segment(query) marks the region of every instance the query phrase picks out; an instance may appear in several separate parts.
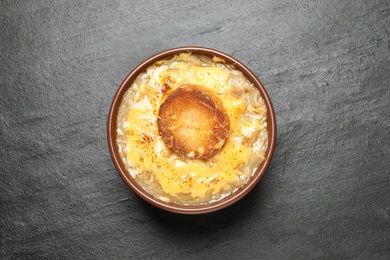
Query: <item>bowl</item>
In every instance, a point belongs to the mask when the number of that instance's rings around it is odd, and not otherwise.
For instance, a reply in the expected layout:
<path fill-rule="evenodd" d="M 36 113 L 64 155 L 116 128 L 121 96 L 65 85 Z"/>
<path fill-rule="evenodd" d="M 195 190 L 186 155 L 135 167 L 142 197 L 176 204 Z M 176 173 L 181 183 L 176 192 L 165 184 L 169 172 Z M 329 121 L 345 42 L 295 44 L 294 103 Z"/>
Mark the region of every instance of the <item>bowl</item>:
<path fill-rule="evenodd" d="M 217 50 L 198 46 L 191 46 L 187 47 L 180 47 L 166 50 L 152 56 L 141 63 L 132 70 L 120 85 L 113 98 L 109 112 L 107 126 L 107 133 L 109 150 L 114 164 L 121 177 L 128 186 L 142 199 L 158 208 L 171 212 L 183 214 L 201 214 L 208 213 L 222 209 L 231 205 L 243 198 L 246 195 L 255 187 L 264 175 L 269 165 L 273 155 L 276 139 L 276 119 L 272 103 L 266 90 L 263 85 L 253 72 L 242 63 L 233 57 L 227 54 Z M 183 53 L 189 53 L 197 55 L 203 55 L 216 58 L 222 60 L 227 64 L 242 72 L 245 77 L 256 87 L 267 109 L 267 114 L 268 146 L 266 150 L 262 161 L 255 170 L 247 182 L 242 186 L 229 195 L 218 200 L 196 205 L 187 205 L 171 202 L 167 202 L 152 195 L 137 182 L 125 167 L 125 164 L 120 155 L 117 143 L 117 120 L 119 108 L 123 97 L 126 92 L 140 74 L 146 71 L 146 69 L 157 61 L 166 60 Z"/>

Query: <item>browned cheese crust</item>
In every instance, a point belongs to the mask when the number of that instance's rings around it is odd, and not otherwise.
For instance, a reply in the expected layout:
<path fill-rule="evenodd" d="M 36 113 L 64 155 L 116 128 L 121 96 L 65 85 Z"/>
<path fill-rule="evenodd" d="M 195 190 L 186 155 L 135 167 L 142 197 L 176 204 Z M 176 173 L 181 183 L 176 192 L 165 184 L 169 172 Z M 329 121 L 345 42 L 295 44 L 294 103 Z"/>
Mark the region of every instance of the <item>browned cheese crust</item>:
<path fill-rule="evenodd" d="M 229 125 L 229 119 L 218 97 L 199 86 L 193 85 L 185 85 L 180 87 L 170 94 L 160 106 L 158 118 L 157 120 L 159 133 L 162 137 L 166 145 L 174 152 L 183 157 L 207 160 L 219 151 L 223 146 L 229 135 L 230 128 Z"/>

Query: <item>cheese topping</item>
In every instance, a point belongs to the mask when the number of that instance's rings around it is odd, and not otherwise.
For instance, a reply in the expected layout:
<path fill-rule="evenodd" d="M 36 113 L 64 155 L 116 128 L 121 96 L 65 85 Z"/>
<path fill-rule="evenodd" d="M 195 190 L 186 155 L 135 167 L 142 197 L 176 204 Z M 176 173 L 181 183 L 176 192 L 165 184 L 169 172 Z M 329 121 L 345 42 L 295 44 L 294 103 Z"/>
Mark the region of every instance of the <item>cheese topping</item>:
<path fill-rule="evenodd" d="M 183 53 L 169 60 L 160 61 L 149 67 L 146 72 L 139 76 L 124 96 L 118 114 L 117 144 L 122 158 L 129 172 L 145 189 L 156 197 L 168 202 L 196 205 L 218 199 L 233 192 L 247 182 L 260 162 L 263 160 L 267 145 L 268 134 L 266 128 L 266 108 L 258 90 L 248 81 L 242 73 L 225 64 L 223 60 L 219 58 L 213 59 L 188 53 Z M 188 84 L 202 86 L 219 97 L 230 120 L 230 134 L 223 147 L 217 154 L 207 160 L 200 160 L 181 157 L 175 154 L 166 146 L 158 132 L 157 119 L 160 106 L 167 96 L 179 87 Z"/>

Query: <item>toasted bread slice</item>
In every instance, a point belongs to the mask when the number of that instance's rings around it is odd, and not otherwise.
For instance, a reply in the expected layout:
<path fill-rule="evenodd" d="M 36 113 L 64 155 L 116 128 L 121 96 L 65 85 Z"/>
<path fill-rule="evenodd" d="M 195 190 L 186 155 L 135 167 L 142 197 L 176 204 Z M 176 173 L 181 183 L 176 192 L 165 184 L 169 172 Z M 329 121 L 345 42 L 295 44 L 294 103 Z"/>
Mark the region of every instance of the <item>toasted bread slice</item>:
<path fill-rule="evenodd" d="M 159 133 L 162 137 L 166 145 L 174 152 L 185 158 L 194 158 L 207 160 L 219 151 L 223 146 L 229 135 L 230 128 L 229 125 L 229 118 L 224 109 L 221 102 L 216 95 L 207 91 L 200 86 L 192 85 L 184 85 L 177 89 L 169 95 L 161 105 L 159 110 L 158 121 L 157 119 Z"/>

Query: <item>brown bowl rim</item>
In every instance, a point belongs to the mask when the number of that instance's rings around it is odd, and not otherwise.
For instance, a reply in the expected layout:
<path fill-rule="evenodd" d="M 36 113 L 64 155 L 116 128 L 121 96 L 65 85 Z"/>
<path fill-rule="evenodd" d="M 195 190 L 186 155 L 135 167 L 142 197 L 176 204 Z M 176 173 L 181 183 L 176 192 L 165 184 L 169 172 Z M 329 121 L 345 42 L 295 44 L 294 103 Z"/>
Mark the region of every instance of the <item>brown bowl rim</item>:
<path fill-rule="evenodd" d="M 108 145 L 111 157 L 115 167 L 126 184 L 141 198 L 152 205 L 164 210 L 175 213 L 186 214 L 201 214 L 213 212 L 229 206 L 246 196 L 258 183 L 264 175 L 272 159 L 275 147 L 276 139 L 276 120 L 273 106 L 269 96 L 264 86 L 255 74 L 246 66 L 241 62 L 233 57 L 223 52 L 210 48 L 198 46 L 185 46 L 170 49 L 160 52 L 150 57 L 135 67 L 126 77 L 120 85 L 113 98 L 108 115 L 107 128 L 107 133 Z M 220 200 L 205 204 L 190 206 L 164 202 L 151 195 L 132 179 L 131 175 L 127 172 L 116 147 L 116 120 L 119 106 L 123 95 L 131 86 L 136 77 L 152 64 L 157 61 L 170 58 L 177 54 L 186 52 L 215 56 L 224 59 L 226 63 L 233 65 L 237 69 L 241 71 L 256 87 L 259 91 L 267 107 L 267 121 L 269 133 L 268 142 L 268 147 L 265 155 L 265 159 L 258 167 L 253 175 L 246 184 L 230 195 Z"/>

